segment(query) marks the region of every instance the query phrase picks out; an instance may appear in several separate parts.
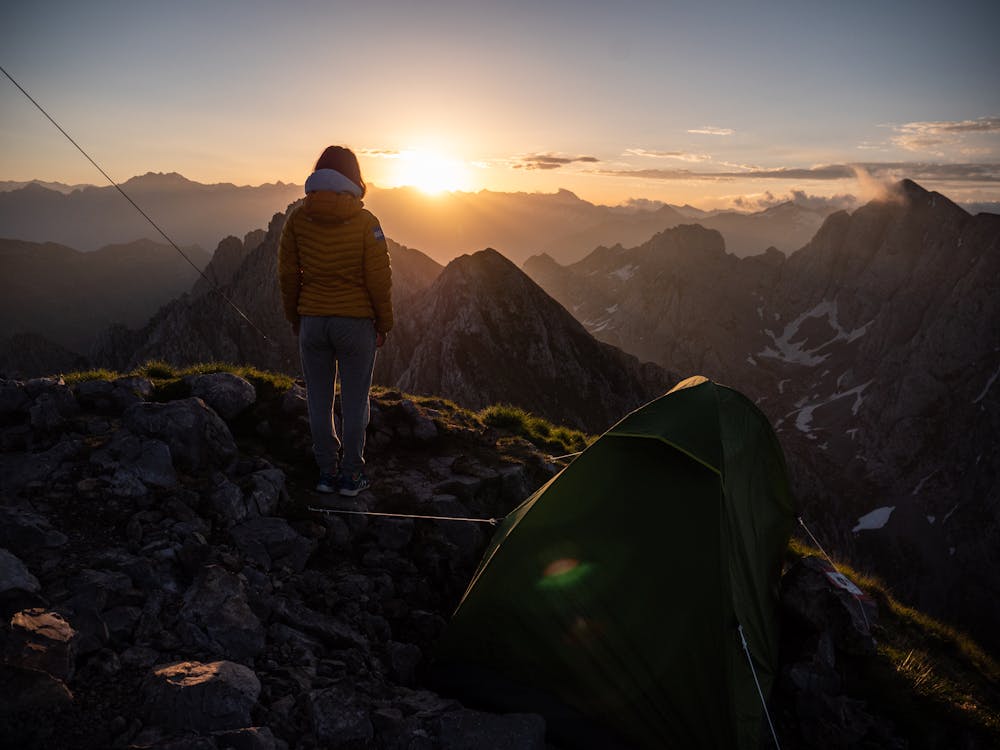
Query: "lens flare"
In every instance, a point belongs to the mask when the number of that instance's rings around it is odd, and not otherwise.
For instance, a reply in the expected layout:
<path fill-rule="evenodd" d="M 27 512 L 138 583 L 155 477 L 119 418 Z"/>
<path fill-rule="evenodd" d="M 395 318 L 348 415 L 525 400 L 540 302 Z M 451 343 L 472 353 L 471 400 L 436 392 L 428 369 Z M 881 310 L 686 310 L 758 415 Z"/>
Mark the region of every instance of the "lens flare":
<path fill-rule="evenodd" d="M 593 569 L 593 565 L 581 561 L 575 558 L 566 557 L 557 559 L 549 563 L 543 570 L 542 575 L 536 585 L 541 589 L 560 589 L 575 586 L 587 577 Z"/>

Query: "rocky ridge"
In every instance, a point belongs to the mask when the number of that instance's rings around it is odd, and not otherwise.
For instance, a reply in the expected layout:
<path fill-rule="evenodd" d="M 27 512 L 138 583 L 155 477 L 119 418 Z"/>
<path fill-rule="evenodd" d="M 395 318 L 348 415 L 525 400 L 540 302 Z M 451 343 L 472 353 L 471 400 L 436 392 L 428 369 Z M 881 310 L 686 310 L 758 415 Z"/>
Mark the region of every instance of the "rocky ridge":
<path fill-rule="evenodd" d="M 222 371 L 159 385 L 138 376 L 66 384 L 56 378 L 0 382 L 0 655 L 0 740 L 10 747 L 212 749 L 455 750 L 474 748 L 546 749 L 543 718 L 532 714 L 500 715 L 463 705 L 426 687 L 435 645 L 488 540 L 488 525 L 315 513 L 306 508 L 329 498 L 313 495 L 302 387 L 247 380 Z M 334 498 L 337 508 L 488 518 L 503 516 L 558 469 L 527 441 L 486 427 L 475 416 L 444 402 L 384 390 L 373 399 L 369 443 L 374 489 L 354 500 Z M 783 589 L 783 663 L 772 707 L 784 747 L 910 747 L 907 734 L 882 708 L 859 699 L 850 687 L 859 666 L 875 659 L 878 610 L 831 583 L 826 563 L 808 557 L 789 566 Z M 970 748 L 989 747 L 989 731 L 935 722 L 922 748 L 949 734 Z"/>

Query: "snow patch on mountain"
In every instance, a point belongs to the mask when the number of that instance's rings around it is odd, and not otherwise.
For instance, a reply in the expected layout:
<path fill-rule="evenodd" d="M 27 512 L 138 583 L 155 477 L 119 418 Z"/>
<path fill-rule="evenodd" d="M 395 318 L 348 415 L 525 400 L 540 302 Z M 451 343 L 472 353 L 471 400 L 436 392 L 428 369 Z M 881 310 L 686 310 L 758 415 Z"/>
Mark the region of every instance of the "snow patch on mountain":
<path fill-rule="evenodd" d="M 622 281 L 628 281 L 633 277 L 638 269 L 638 266 L 634 264 L 628 264 L 609 273 L 609 275 L 615 276 Z"/>
<path fill-rule="evenodd" d="M 878 508 L 860 517 L 856 525 L 852 528 L 852 532 L 856 533 L 863 530 L 877 530 L 883 528 L 886 524 L 895 508 L 895 506 L 888 506 Z"/>
<path fill-rule="evenodd" d="M 785 326 L 779 337 L 770 329 L 764 330 L 774 344 L 774 348 L 769 346 L 757 353 L 758 356 L 806 366 L 816 366 L 828 359 L 829 353 L 817 354 L 822 350 L 837 342 L 851 343 L 865 334 L 871 322 L 851 331 L 845 330 L 838 320 L 838 303 L 835 299 L 822 301 L 809 310 L 800 314 L 797 318 Z M 805 349 L 806 338 L 797 339 L 802 326 L 808 319 L 825 319 L 834 333 L 833 337 L 810 349 Z"/>
<path fill-rule="evenodd" d="M 814 410 L 843 398 L 853 396 L 854 402 L 851 407 L 852 415 L 857 416 L 863 401 L 864 390 L 874 381 L 870 380 L 867 382 L 843 392 L 837 392 L 824 399 L 819 399 L 816 393 L 795 403 L 798 408 L 795 425 L 798 430 L 807 434 L 811 433 L 813 429 L 811 425 Z"/>

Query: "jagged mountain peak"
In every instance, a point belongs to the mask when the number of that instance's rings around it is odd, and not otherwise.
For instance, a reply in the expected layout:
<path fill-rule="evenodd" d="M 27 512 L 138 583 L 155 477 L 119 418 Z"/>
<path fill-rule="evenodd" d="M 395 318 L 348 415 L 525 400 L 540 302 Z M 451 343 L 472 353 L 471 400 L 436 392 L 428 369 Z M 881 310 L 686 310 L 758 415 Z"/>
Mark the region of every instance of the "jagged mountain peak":
<path fill-rule="evenodd" d="M 379 354 L 380 381 L 392 383 L 406 391 L 442 395 L 478 409 L 496 402 L 512 403 L 570 425 L 592 431 L 604 430 L 626 412 L 665 390 L 672 378 L 655 365 L 641 365 L 635 358 L 594 339 L 577 320 L 515 264 L 492 248 L 452 260 L 433 284 L 415 299 L 410 316 L 401 317 L 391 337 L 396 343 Z"/>
<path fill-rule="evenodd" d="M 516 266 L 501 253 L 493 248 L 489 247 L 474 253 L 461 255 L 448 264 L 445 270 L 454 273 L 466 273 L 483 271 L 508 272 L 517 270 Z"/>
<path fill-rule="evenodd" d="M 901 207 L 910 210 L 935 210 L 941 213 L 966 216 L 970 214 L 945 196 L 935 191 L 929 191 L 911 179 L 904 178 L 887 186 L 883 194 L 879 195 L 864 206 L 860 210 L 872 207 L 895 209 Z"/>
<path fill-rule="evenodd" d="M 515 289 L 520 293 L 531 293 L 530 288 L 534 288 L 539 295 L 548 297 L 529 277 L 510 260 L 493 248 L 487 248 L 472 254 L 466 254 L 455 259 L 444 268 L 435 283 L 435 287 L 458 287 L 463 286 L 475 289 L 475 294 L 491 294 L 509 296 Z"/>

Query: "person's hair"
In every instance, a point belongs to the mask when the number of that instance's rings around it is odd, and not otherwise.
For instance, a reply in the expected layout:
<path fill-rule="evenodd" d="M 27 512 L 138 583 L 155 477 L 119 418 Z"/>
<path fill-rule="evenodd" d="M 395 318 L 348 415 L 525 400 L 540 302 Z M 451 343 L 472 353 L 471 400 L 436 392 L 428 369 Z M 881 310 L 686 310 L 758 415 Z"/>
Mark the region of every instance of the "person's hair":
<path fill-rule="evenodd" d="M 362 178 L 358 161 L 356 156 L 350 149 L 340 146 L 329 146 L 322 153 L 316 163 L 315 170 L 326 169 L 333 169 L 342 174 L 360 187 L 363 197 L 366 191 L 366 186 Z"/>

